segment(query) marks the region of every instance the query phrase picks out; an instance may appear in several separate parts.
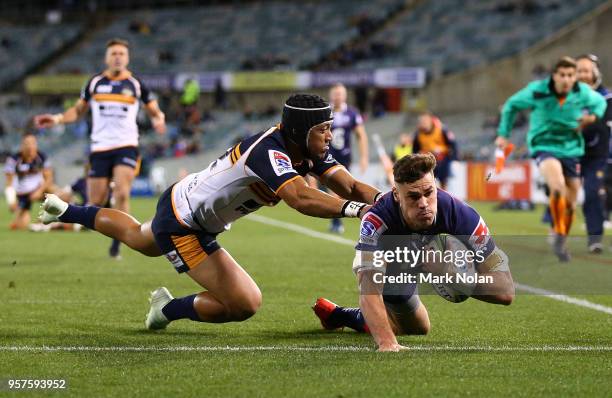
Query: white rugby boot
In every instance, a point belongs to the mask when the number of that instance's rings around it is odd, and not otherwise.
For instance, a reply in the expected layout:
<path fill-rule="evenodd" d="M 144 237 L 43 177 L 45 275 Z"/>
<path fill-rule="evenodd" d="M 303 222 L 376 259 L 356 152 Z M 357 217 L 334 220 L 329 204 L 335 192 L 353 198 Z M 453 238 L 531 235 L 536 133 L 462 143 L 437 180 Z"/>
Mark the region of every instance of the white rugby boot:
<path fill-rule="evenodd" d="M 59 218 L 68 208 L 69 204 L 62 200 L 57 195 L 51 194 L 46 194 L 45 199 L 40 208 L 39 218 L 42 223 L 46 225 L 55 222 L 60 222 Z"/>
<path fill-rule="evenodd" d="M 145 327 L 150 330 L 154 330 L 165 329 L 170 322 L 162 312 L 163 307 L 170 302 L 174 298 L 166 287 L 161 287 L 151 292 L 149 301 L 151 305 L 145 320 Z"/>

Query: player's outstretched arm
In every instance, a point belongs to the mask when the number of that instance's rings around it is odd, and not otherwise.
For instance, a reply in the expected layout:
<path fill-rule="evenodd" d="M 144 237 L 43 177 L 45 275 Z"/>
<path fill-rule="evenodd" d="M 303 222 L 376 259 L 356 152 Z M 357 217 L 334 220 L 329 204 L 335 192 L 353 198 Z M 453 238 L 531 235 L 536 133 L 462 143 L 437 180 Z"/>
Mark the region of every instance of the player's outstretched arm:
<path fill-rule="evenodd" d="M 346 169 L 342 168 L 328 176 L 323 176 L 323 183 L 331 189 L 337 194 L 343 198 L 356 201 L 372 204 L 378 199 L 380 192 L 378 189 L 370 185 L 355 179 Z"/>
<path fill-rule="evenodd" d="M 381 272 L 374 270 L 365 270 L 358 273 L 360 288 L 360 297 L 359 304 L 369 330 L 378 348 L 377 351 L 384 352 L 396 352 L 407 348 L 398 343 L 387 314 L 383 299 L 380 293 L 382 289 L 382 284 L 377 284 L 373 274 Z"/>
<path fill-rule="evenodd" d="M 515 295 L 515 288 L 512 276 L 509 267 L 509 261 L 507 255 L 500 249 L 497 246 L 482 263 L 478 264 L 477 271 L 480 276 L 485 276 L 489 275 L 493 277 L 493 284 L 477 284 L 471 296 L 478 300 L 494 304 L 511 305 Z"/>
<path fill-rule="evenodd" d="M 291 207 L 303 214 L 310 216 L 324 218 L 353 217 L 361 217 L 367 210 L 367 204 L 348 200 L 339 199 L 325 193 L 317 189 L 310 187 L 302 177 L 297 177 L 284 185 L 276 194 L 287 203 Z"/>
<path fill-rule="evenodd" d="M 165 115 L 160 109 L 157 100 L 152 100 L 145 105 L 145 109 L 151 120 L 153 127 L 158 134 L 164 134 L 166 131 Z"/>
<path fill-rule="evenodd" d="M 88 104 L 84 99 L 79 99 L 76 104 L 65 111 L 66 112 L 55 114 L 48 114 L 36 115 L 34 119 L 35 127 L 38 128 L 49 128 L 59 124 L 65 124 L 74 122 L 84 115 L 88 109 Z"/>

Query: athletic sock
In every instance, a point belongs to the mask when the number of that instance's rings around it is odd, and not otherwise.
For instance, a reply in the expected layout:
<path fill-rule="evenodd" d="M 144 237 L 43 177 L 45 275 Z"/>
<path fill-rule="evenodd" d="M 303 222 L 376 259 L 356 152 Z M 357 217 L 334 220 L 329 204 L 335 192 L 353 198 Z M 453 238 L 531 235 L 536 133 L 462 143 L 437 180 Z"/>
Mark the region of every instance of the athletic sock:
<path fill-rule="evenodd" d="M 116 239 L 113 239 L 112 242 L 111 246 L 109 252 L 110 250 L 111 255 L 118 255 L 119 253 L 119 248 L 121 243 L 122 242 Z"/>
<path fill-rule="evenodd" d="M 193 295 L 187 296 L 180 298 L 176 298 L 172 300 L 161 309 L 163 313 L 169 321 L 188 318 L 194 321 L 202 322 L 198 315 L 194 307 L 194 301 L 197 295 L 195 294 Z"/>
<path fill-rule="evenodd" d="M 348 327 L 355 330 L 359 332 L 369 332 L 362 313 L 359 308 L 347 308 L 338 306 L 330 315 L 328 319 L 328 323 L 335 325 L 339 325 L 339 327 Z"/>
<path fill-rule="evenodd" d="M 550 210 L 552 218 L 553 224 L 553 228 L 556 233 L 560 235 L 565 235 L 566 233 L 565 217 L 566 207 L 566 198 L 555 194 L 551 194 L 549 202 Z"/>
<path fill-rule="evenodd" d="M 572 224 L 574 217 L 574 209 L 568 204 L 564 213 L 565 219 L 565 235 L 569 235 L 569 234 Z"/>
<path fill-rule="evenodd" d="M 67 209 L 62 215 L 57 218 L 64 223 L 75 223 L 80 224 L 88 228 L 88 229 L 95 230 L 95 219 L 98 212 L 100 208 L 96 206 L 80 206 L 69 204 Z"/>
<path fill-rule="evenodd" d="M 335 218 L 331 220 L 331 224 L 332 228 L 336 228 L 336 229 L 342 226 L 342 222 L 341 219 L 337 218 Z"/>

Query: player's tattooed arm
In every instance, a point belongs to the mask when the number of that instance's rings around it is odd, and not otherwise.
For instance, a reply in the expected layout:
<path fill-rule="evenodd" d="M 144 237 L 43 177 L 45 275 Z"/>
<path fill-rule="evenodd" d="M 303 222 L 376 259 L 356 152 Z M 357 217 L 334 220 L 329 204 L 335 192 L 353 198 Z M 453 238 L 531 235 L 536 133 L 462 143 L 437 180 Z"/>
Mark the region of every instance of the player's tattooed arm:
<path fill-rule="evenodd" d="M 381 292 L 383 284 L 378 282 L 375 275 L 381 275 L 380 270 L 362 270 L 358 274 L 360 289 L 360 295 L 359 304 L 369 330 L 378 348 L 378 351 L 398 351 L 407 348 L 402 346 L 398 343 L 390 320 L 388 316 Z"/>
<path fill-rule="evenodd" d="M 509 267 L 509 260 L 506 254 L 500 249 L 497 246 L 482 263 L 478 264 L 477 269 L 478 274 L 482 276 L 489 275 L 493 277 L 493 283 L 485 284 L 477 284 L 472 295 L 475 299 L 494 304 L 510 305 L 514 299 L 515 289 L 513 279 Z"/>
<path fill-rule="evenodd" d="M 331 189 L 337 194 L 345 199 L 352 200 L 369 204 L 373 204 L 380 195 L 380 191 L 376 188 L 370 185 L 355 179 L 345 168 L 340 168 L 339 170 L 328 176 L 323 176 L 323 183 Z"/>
<path fill-rule="evenodd" d="M 351 217 L 361 217 L 365 212 L 367 204 L 339 199 L 334 197 L 317 189 L 310 187 L 302 177 L 298 176 L 282 186 L 276 194 L 282 199 L 291 207 L 303 214 L 310 216 L 324 218 Z"/>

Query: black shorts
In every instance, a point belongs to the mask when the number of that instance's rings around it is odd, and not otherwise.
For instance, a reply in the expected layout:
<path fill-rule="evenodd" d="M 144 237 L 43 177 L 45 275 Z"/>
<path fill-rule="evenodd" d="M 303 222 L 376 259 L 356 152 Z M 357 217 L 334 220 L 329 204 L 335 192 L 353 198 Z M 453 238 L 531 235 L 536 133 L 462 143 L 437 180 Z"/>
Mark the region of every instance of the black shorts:
<path fill-rule="evenodd" d="M 568 178 L 579 178 L 581 173 L 580 159 L 576 157 L 572 157 L 560 158 L 548 152 L 535 152 L 532 157 L 534 158 L 538 167 L 543 160 L 550 158 L 554 158 L 558 160 L 562 165 L 563 175 Z"/>
<path fill-rule="evenodd" d="M 174 208 L 172 202 L 172 191 L 173 185 L 160 196 L 158 201 L 156 213 L 152 223 L 152 229 L 156 243 L 164 255 L 175 268 L 177 272 L 181 273 L 186 272 L 197 266 L 209 255 L 221 248 L 216 239 L 216 234 L 209 233 L 188 228 L 180 223 L 174 213 Z"/>
<path fill-rule="evenodd" d="M 32 201 L 30 199 L 30 193 L 26 194 L 17 195 L 17 200 L 18 208 L 24 210 L 30 210 L 32 205 Z"/>
<path fill-rule="evenodd" d="M 140 157 L 138 147 L 129 146 L 105 151 L 91 153 L 89 157 L 90 168 L 88 176 L 94 178 L 102 177 L 111 178 L 113 174 L 113 168 L 118 165 L 125 165 L 134 168 L 137 175 L 140 167 Z"/>

